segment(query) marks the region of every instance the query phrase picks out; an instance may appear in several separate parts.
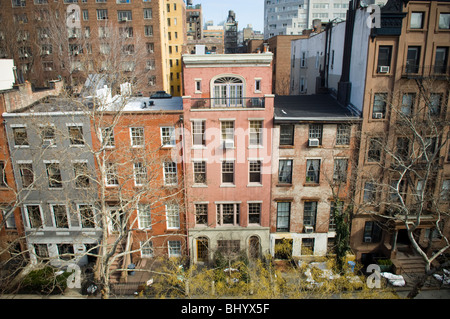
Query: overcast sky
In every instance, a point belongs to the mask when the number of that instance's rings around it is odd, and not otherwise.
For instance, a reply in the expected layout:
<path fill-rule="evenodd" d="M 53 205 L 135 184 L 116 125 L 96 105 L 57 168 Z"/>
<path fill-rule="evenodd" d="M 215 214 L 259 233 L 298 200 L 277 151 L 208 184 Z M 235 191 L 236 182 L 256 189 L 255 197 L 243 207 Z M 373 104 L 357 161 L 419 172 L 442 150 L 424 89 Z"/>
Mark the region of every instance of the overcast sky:
<path fill-rule="evenodd" d="M 200 4 L 202 5 L 203 21 L 214 20 L 214 25 L 216 25 L 227 19 L 229 9 L 235 12 L 238 23 L 238 29 L 241 30 L 249 24 L 252 24 L 254 30 L 263 32 L 264 24 L 264 0 L 192 0 L 193 5 Z"/>

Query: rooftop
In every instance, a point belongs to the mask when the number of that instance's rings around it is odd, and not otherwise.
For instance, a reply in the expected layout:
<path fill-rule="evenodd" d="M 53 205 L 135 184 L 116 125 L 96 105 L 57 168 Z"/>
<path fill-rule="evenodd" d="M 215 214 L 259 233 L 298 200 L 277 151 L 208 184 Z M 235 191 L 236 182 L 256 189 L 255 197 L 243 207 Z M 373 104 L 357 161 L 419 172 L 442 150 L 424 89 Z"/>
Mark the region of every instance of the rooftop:
<path fill-rule="evenodd" d="M 360 116 L 356 115 L 349 109 L 340 104 L 334 97 L 328 94 L 316 94 L 314 95 L 277 96 L 274 98 L 274 118 L 275 122 L 280 121 L 325 121 L 329 122 L 338 121 L 344 121 L 359 120 Z"/>

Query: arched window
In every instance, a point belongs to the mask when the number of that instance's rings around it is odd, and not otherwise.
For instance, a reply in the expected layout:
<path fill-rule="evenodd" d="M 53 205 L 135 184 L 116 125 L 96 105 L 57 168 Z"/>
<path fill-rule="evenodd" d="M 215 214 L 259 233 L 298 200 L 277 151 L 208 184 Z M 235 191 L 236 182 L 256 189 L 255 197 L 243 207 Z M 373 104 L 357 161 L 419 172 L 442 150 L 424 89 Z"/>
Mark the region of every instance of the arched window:
<path fill-rule="evenodd" d="M 214 80 L 213 85 L 213 105 L 216 107 L 239 107 L 243 105 L 243 100 L 244 84 L 242 79 L 238 77 L 232 76 L 224 76 L 218 78 Z"/>
<path fill-rule="evenodd" d="M 261 249 L 260 246 L 260 242 L 259 237 L 255 236 L 251 236 L 249 239 L 249 257 L 253 259 L 260 258 L 260 253 Z"/>

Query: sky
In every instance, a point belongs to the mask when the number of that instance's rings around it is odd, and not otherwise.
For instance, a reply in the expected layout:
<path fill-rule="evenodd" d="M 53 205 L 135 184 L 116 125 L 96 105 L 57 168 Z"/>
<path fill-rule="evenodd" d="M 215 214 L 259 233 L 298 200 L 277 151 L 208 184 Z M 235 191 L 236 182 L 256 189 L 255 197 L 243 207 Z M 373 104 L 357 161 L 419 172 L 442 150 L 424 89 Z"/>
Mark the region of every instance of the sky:
<path fill-rule="evenodd" d="M 229 10 L 234 10 L 238 24 L 238 29 L 241 30 L 249 24 L 253 25 L 253 30 L 263 32 L 264 28 L 264 0 L 193 0 L 192 5 L 201 4 L 202 6 L 203 21 L 214 20 L 214 26 L 225 20 L 228 16 Z"/>

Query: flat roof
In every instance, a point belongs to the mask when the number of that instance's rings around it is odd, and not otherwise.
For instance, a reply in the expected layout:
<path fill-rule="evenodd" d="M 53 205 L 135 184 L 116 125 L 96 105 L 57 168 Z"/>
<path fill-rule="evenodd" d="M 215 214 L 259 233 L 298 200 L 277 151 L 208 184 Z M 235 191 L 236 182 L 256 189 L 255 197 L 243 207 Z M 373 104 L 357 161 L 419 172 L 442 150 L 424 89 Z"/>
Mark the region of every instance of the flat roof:
<path fill-rule="evenodd" d="M 349 121 L 360 120 L 360 117 L 349 109 L 341 104 L 330 94 L 316 94 L 312 95 L 275 96 L 274 103 L 274 121 L 291 121 L 295 122 L 302 121 L 325 121 L 329 122 L 336 121 Z"/>
<path fill-rule="evenodd" d="M 182 97 L 161 98 L 157 98 L 153 99 L 149 97 L 129 97 L 123 109 L 124 112 L 145 111 L 183 111 L 183 104 Z M 112 103 L 112 107 L 106 107 L 104 111 L 114 111 L 114 106 L 121 107 L 121 101 L 115 101 Z"/>

